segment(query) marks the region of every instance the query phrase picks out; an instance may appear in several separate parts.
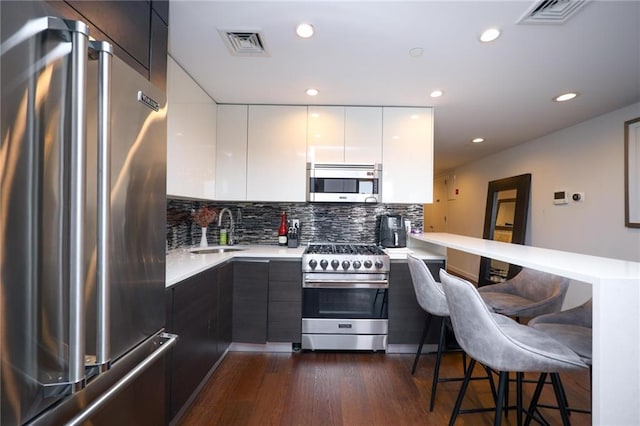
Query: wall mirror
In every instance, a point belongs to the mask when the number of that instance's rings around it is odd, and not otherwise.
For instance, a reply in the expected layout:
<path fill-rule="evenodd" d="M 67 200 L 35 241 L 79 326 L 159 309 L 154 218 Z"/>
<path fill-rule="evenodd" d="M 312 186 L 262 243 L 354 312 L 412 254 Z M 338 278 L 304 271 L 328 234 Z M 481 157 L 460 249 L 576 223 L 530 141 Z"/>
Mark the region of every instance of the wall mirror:
<path fill-rule="evenodd" d="M 625 225 L 628 227 L 640 228 L 640 118 L 636 118 L 625 122 L 625 218 Z"/>
<path fill-rule="evenodd" d="M 483 238 L 507 243 L 524 244 L 528 216 L 531 180 L 531 174 L 524 174 L 489 182 L 488 187 Z M 498 283 L 515 276 L 520 270 L 519 266 L 488 258 L 481 257 L 480 268 L 478 282 L 479 286 Z"/>

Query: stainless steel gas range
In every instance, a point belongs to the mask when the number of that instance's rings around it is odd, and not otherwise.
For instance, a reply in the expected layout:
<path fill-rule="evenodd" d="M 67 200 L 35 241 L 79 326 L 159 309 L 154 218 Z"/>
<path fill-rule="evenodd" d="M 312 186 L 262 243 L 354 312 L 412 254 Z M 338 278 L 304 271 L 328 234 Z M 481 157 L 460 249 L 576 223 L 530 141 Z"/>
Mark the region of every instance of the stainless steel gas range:
<path fill-rule="evenodd" d="M 325 243 L 324 244 L 309 244 L 302 257 L 303 280 L 302 339 L 302 349 L 319 350 L 387 350 L 388 316 L 388 296 L 390 259 L 377 245 Z"/>

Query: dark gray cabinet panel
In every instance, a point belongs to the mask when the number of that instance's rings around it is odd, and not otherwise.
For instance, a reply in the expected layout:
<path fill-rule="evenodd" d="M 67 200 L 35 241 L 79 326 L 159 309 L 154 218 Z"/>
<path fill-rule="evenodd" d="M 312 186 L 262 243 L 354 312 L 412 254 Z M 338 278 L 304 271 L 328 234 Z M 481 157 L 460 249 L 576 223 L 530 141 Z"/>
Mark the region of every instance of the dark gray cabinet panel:
<path fill-rule="evenodd" d="M 426 319 L 426 313 L 418 304 L 407 263 L 391 263 L 389 294 L 389 344 L 418 344 L 421 337 Z M 437 343 L 439 333 L 440 321 L 432 321 L 426 343 Z M 439 269 L 444 267 L 444 261 L 426 261 L 427 265 L 435 278 L 439 282 Z"/>
<path fill-rule="evenodd" d="M 154 11 L 151 15 L 151 42 L 149 55 L 149 80 L 156 86 L 166 92 L 167 68 L 168 31 L 168 27 Z"/>
<path fill-rule="evenodd" d="M 150 33 L 150 20 L 151 4 L 145 1 L 91 1 L 67 0 L 68 3 L 96 27 L 106 34 L 116 43 L 142 64 L 145 68 L 149 69 L 149 59 Z"/>
<path fill-rule="evenodd" d="M 47 0 L 62 16 L 68 19 L 80 20 L 90 25 L 90 34 L 93 38 L 110 42 L 116 55 L 162 90 L 166 90 L 166 61 L 168 41 L 168 19 L 169 9 L 167 0 L 152 2 L 131 0 L 123 1 Z"/>
<path fill-rule="evenodd" d="M 233 308 L 232 341 L 242 343 L 265 343 L 267 339 L 267 320 L 269 261 L 235 261 L 234 266 L 233 277 Z"/>
<path fill-rule="evenodd" d="M 267 340 L 271 342 L 288 342 L 297 343 L 301 342 L 302 276 L 301 264 L 300 260 L 292 261 L 272 261 L 269 265 L 268 321 L 268 331 Z"/>
<path fill-rule="evenodd" d="M 172 299 L 172 304 L 167 301 L 166 306 L 172 305 L 171 313 L 171 319 L 168 323 L 167 331 L 180 335 L 179 339 L 171 354 L 170 385 L 170 418 L 174 417 L 193 393 L 218 358 L 217 331 L 218 314 L 217 305 L 218 274 L 216 269 L 210 269 L 194 276 L 167 290 L 167 297 Z"/>
<path fill-rule="evenodd" d="M 170 402 L 167 411 L 167 418 L 172 419 L 181 409 L 231 343 L 233 267 L 233 263 L 226 263 L 193 276 L 166 290 L 165 308 L 167 321 L 166 326 L 167 331 L 179 335 L 179 341 L 168 356 L 167 379 L 167 397 Z"/>
<path fill-rule="evenodd" d="M 218 268 L 218 354 L 220 357 L 229 346 L 232 340 L 232 315 L 233 293 L 233 263 L 228 263 Z"/>

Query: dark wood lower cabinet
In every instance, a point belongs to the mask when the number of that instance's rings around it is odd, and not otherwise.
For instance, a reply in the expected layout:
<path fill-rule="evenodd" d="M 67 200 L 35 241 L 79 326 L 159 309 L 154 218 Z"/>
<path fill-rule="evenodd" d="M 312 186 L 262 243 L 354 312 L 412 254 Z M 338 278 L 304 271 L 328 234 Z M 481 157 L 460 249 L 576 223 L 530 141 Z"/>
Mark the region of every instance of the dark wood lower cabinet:
<path fill-rule="evenodd" d="M 233 293 L 233 274 L 234 270 L 233 263 L 227 263 L 219 267 L 218 278 L 218 297 L 219 301 L 218 306 L 218 357 L 222 356 L 232 342 L 232 315 Z"/>
<path fill-rule="evenodd" d="M 166 331 L 179 335 L 179 340 L 169 356 L 168 379 L 169 418 L 174 419 L 230 344 L 231 332 L 231 312 L 232 264 L 229 263 L 197 274 L 166 290 Z"/>
<path fill-rule="evenodd" d="M 389 333 L 388 340 L 389 344 L 418 344 L 421 338 L 426 319 L 426 314 L 417 301 L 407 262 L 391 262 L 389 296 Z M 439 334 L 440 320 L 433 320 L 430 326 L 430 330 L 425 343 L 437 343 Z M 439 281 L 439 269 L 445 267 L 445 261 L 425 261 L 433 276 Z"/>
<path fill-rule="evenodd" d="M 263 344 L 267 342 L 267 330 L 269 261 L 242 261 L 234 261 L 233 282 L 233 311 L 232 338 L 233 342 Z"/>
<path fill-rule="evenodd" d="M 267 341 L 272 342 L 282 342 L 301 343 L 302 292 L 302 270 L 300 261 L 276 261 L 272 260 L 269 264 L 268 318 Z"/>

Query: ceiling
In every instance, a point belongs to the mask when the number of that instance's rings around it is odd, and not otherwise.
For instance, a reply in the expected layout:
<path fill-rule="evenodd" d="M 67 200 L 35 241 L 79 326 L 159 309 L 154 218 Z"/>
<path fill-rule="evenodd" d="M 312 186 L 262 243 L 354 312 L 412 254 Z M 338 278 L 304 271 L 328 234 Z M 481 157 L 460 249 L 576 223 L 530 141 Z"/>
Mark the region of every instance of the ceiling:
<path fill-rule="evenodd" d="M 517 144 L 528 141 L 640 100 L 640 1 L 589 1 L 563 24 L 519 24 L 518 20 L 534 5 L 533 1 L 273 1 L 198 1 L 170 0 L 169 53 L 217 103 L 392 106 L 433 106 L 435 111 L 435 173 L 439 174 Z M 266 57 L 232 57 L 217 29 L 261 32 L 268 53 Z M 479 34 L 490 26 L 502 30 L 502 36 L 492 43 L 480 43 Z M 302 22 L 311 23 L 316 30 L 313 38 L 301 39 L 295 35 L 295 26 Z M 563 103 L 553 102 L 552 97 L 570 91 L 579 92 L 577 99 Z M 304 94 L 308 87 L 318 88 L 319 94 L 315 98 Z M 424 50 L 422 56 L 414 57 L 408 52 L 416 47 Z M 445 92 L 439 99 L 428 95 L 437 88 Z M 469 140 L 480 135 L 486 142 L 474 144 Z"/>

